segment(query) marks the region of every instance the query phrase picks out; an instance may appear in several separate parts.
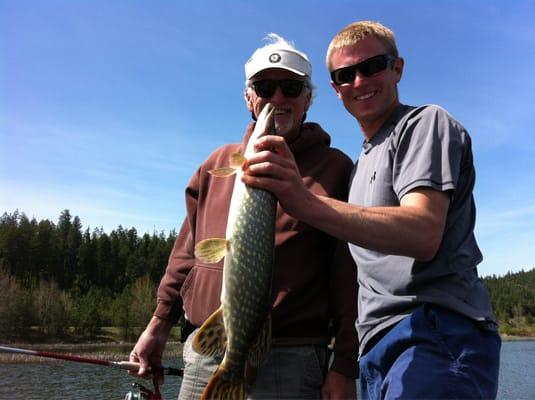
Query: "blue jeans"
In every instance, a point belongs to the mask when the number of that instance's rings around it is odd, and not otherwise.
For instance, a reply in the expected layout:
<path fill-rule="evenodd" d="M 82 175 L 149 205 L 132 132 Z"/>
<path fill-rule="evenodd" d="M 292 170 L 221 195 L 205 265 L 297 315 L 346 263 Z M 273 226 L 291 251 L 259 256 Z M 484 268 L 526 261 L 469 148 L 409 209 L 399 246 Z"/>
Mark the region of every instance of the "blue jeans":
<path fill-rule="evenodd" d="M 397 324 L 366 353 L 360 359 L 360 386 L 362 399 L 495 399 L 497 392 L 501 340 L 496 330 L 481 325 L 470 319 L 459 314 L 439 307 L 425 305 L 419 307 L 411 314 Z"/>
<path fill-rule="evenodd" d="M 267 359 L 258 367 L 255 384 L 251 387 L 246 387 L 246 399 L 319 399 L 326 371 L 327 351 L 325 346 L 308 345 L 304 346 L 272 347 Z M 199 399 L 208 381 L 219 365 L 223 358 L 219 358 L 201 356 L 192 349 L 191 343 L 196 330 L 188 338 L 184 344 L 183 355 L 185 365 L 183 378 L 178 399 L 187 400 Z"/>

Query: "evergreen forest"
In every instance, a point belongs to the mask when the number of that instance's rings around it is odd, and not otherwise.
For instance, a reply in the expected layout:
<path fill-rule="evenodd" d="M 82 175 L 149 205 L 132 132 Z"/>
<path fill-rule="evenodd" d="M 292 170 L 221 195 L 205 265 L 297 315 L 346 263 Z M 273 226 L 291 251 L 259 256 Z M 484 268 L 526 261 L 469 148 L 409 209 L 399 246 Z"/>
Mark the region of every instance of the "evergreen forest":
<path fill-rule="evenodd" d="M 69 210 L 63 210 L 57 223 L 47 220 L 36 221 L 17 211 L 11 214 L 5 213 L 0 217 L 0 330 L 0 341 L 30 340 L 39 342 L 47 338 L 93 340 L 98 339 L 105 327 L 117 327 L 119 340 L 130 341 L 138 336 L 149 320 L 156 305 L 156 291 L 159 280 L 163 274 L 176 236 L 175 232 L 138 235 L 136 228 L 125 229 L 121 226 L 107 234 L 100 228 L 82 230 L 82 224 L 79 218 L 70 214 Z"/>
<path fill-rule="evenodd" d="M 81 220 L 64 209 L 57 221 L 29 219 L 23 212 L 4 213 L 0 218 L 0 336 L 0 342 L 8 341 L 81 340 L 98 340 L 108 328 L 115 329 L 118 340 L 129 341 L 135 340 L 150 318 L 155 307 L 157 286 L 166 266 L 176 235 L 174 231 L 139 235 L 135 228 L 126 229 L 120 226 L 108 234 L 100 228 L 82 230 Z M 535 269 L 482 278 L 490 293 L 502 334 L 518 336 L 535 336 Z"/>

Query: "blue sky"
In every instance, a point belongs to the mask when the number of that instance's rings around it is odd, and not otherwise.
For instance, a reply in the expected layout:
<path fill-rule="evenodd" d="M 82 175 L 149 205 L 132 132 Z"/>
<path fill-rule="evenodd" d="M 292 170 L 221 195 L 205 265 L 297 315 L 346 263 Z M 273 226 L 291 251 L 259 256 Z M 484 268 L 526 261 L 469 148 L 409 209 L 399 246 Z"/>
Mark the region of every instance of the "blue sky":
<path fill-rule="evenodd" d="M 475 195 L 478 212 L 476 234 L 485 258 L 479 269 L 482 276 L 535 268 L 535 23 L 535 4 L 530 1 L 290 1 L 102 1 L 46 1 L 0 0 L 0 212 L 12 212 L 16 209 L 38 219 L 48 218 L 55 222 L 63 208 L 80 217 L 85 228 L 103 227 L 108 232 L 119 226 L 136 228 L 140 234 L 178 229 L 184 216 L 183 189 L 199 163 L 223 143 L 239 141 L 249 117 L 243 100 L 244 64 L 268 32 L 277 32 L 309 55 L 314 68 L 313 79 L 318 91 L 307 120 L 320 122 L 332 136 L 332 144 L 356 159 L 363 138 L 357 124 L 343 108 L 330 86 L 323 56 L 330 40 L 344 25 L 357 20 L 378 20 L 394 30 L 400 52 L 405 59 L 405 72 L 399 87 L 401 101 L 407 104 L 435 103 L 444 107 L 466 126 L 472 137 L 477 174 Z"/>

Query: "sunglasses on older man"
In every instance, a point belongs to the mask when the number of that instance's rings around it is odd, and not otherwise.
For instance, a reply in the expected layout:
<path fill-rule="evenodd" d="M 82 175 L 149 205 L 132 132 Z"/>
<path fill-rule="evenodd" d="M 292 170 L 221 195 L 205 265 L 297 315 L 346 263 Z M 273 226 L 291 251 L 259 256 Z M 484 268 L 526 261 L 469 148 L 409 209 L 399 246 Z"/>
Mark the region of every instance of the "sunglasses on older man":
<path fill-rule="evenodd" d="M 397 58 L 389 54 L 382 54 L 367 59 L 359 63 L 334 70 L 330 72 L 331 79 L 337 86 L 354 82 L 358 70 L 363 77 L 369 77 L 384 70 L 388 67 L 391 67 L 396 59 Z"/>
<path fill-rule="evenodd" d="M 276 80 L 270 80 L 266 79 L 252 82 L 251 84 L 257 95 L 262 98 L 271 98 L 275 93 L 277 87 L 281 87 L 280 88 L 284 96 L 288 98 L 294 98 L 298 97 L 301 93 L 303 89 L 304 85 L 304 81 L 294 79 Z"/>

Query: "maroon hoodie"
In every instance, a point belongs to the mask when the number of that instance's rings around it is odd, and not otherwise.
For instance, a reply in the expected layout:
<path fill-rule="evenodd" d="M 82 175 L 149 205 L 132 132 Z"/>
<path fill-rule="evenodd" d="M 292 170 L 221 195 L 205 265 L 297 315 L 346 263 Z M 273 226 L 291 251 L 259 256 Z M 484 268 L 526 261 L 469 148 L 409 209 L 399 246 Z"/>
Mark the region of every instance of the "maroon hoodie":
<path fill-rule="evenodd" d="M 332 369 L 354 379 L 357 375 L 358 341 L 355 326 L 357 314 L 357 292 L 356 269 L 346 244 L 286 214 L 279 205 L 277 211 L 275 247 L 275 261 L 272 286 L 273 307 L 272 314 L 272 329 L 274 345 L 328 344 L 331 334 L 335 336 L 335 356 Z M 199 326 L 219 307 L 222 281 L 223 260 L 215 264 L 205 264 L 194 257 L 194 245 L 203 239 L 217 237 L 225 237 L 228 210 L 233 189 L 234 178 L 217 178 L 207 174 L 209 170 L 228 165 L 231 153 L 242 152 L 255 124 L 250 124 L 247 128 L 243 143 L 225 145 L 211 154 L 192 177 L 186 189 L 187 215 L 175 242 L 166 271 L 158 290 L 158 304 L 154 314 L 160 318 L 177 321 L 183 311 L 192 325 Z M 298 138 L 290 146 L 305 184 L 314 193 L 343 200 L 347 199 L 348 185 L 353 163 L 345 154 L 338 150 L 330 147 L 330 136 L 316 123 L 305 123 Z M 329 330 L 330 320 L 334 329 Z"/>

